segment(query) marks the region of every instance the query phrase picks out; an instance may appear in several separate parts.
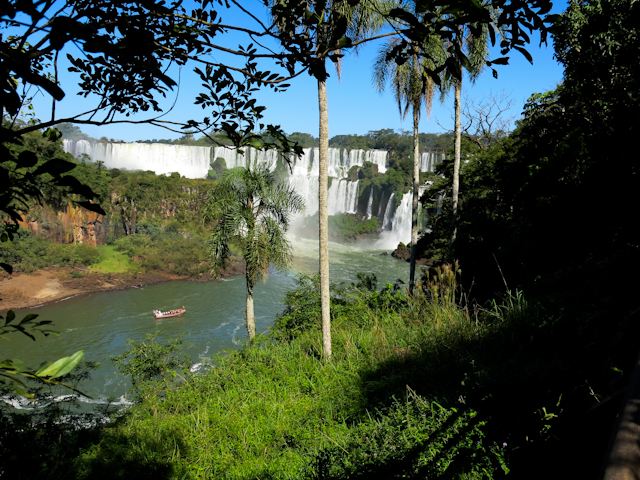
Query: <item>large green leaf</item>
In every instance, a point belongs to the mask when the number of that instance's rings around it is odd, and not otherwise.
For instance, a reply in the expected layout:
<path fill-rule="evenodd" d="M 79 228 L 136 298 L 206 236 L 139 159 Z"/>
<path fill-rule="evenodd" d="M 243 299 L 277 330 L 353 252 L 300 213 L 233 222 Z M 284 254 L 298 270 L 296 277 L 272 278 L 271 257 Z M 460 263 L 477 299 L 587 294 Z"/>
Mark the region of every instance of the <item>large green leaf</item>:
<path fill-rule="evenodd" d="M 64 357 L 52 363 L 47 362 L 42 365 L 41 366 L 36 373 L 36 376 L 43 377 L 49 377 L 52 379 L 62 376 L 68 373 L 81 361 L 84 356 L 83 350 L 79 350 L 69 357 Z"/>

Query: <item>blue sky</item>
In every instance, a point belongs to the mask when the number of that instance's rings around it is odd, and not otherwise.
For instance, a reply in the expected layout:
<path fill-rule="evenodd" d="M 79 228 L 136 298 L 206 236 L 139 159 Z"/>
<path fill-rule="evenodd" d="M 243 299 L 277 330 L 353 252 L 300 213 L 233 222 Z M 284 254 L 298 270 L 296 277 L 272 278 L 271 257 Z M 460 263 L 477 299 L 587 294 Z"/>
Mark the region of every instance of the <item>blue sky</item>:
<path fill-rule="evenodd" d="M 362 47 L 357 55 L 348 52 L 343 59 L 341 81 L 332 67 L 327 84 L 329 108 L 329 136 L 348 134 L 365 134 L 369 131 L 383 129 L 408 130 L 412 128 L 410 116 L 403 123 L 390 90 L 381 95 L 375 91 L 371 81 L 371 67 L 381 41 Z M 531 94 L 552 89 L 562 80 L 562 68 L 553 58 L 553 44 L 539 46 L 539 36 L 533 34 L 528 50 L 533 55 L 533 66 L 517 51 L 511 55 L 509 65 L 496 67 L 499 79 L 494 79 L 489 69 L 482 73 L 474 85 L 465 80 L 462 89 L 469 99 L 479 99 L 486 95 L 504 93 L 513 99 L 515 104 L 509 115 L 518 117 L 526 100 Z M 259 104 L 266 106 L 265 123 L 280 124 L 286 133 L 303 132 L 318 136 L 317 85 L 315 79 L 304 73 L 291 82 L 291 87 L 285 92 L 275 93 L 266 89 L 256 95 Z M 204 116 L 203 110 L 193 104 L 193 99 L 200 90 L 199 82 L 187 65 L 180 73 L 180 92 L 171 94 L 163 104 L 166 108 L 175 102 L 175 106 L 166 118 L 181 121 Z M 130 141 L 155 138 L 177 138 L 179 135 L 154 126 L 121 124 L 98 127 L 82 126 L 84 132 L 97 138 L 104 136 L 118 140 Z M 450 94 L 443 105 L 436 99 L 429 119 L 423 113 L 419 131 L 437 133 L 453 129 L 453 98 Z M 62 78 L 66 98 L 56 106 L 58 112 L 68 114 L 81 111 L 88 101 L 76 95 L 71 85 L 71 73 Z M 34 101 L 37 116 L 44 119 L 49 117 L 50 100 L 36 94 Z M 224 23 L 248 25 L 237 12 L 220 12 Z M 235 36 L 218 39 L 224 46 L 235 47 L 240 40 Z M 566 7 L 566 2 L 557 2 L 553 11 L 560 14 Z M 499 50 L 491 51 L 493 59 L 499 56 Z M 224 61 L 228 58 L 220 54 L 215 60 Z"/>

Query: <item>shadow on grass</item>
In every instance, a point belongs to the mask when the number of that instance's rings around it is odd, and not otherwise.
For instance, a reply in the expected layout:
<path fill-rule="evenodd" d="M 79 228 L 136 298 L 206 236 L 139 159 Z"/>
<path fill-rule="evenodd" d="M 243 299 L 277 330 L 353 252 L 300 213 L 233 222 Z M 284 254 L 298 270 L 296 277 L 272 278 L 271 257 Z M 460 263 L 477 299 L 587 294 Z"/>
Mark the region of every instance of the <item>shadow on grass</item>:
<path fill-rule="evenodd" d="M 629 340 L 638 337 L 640 314 L 625 317 L 613 308 L 604 307 L 599 314 L 588 318 L 568 315 L 556 318 L 538 314 L 502 325 L 486 334 L 472 336 L 473 328 L 469 325 L 469 334 L 444 336 L 435 345 L 414 353 L 392 356 L 361 376 L 361 386 L 367 410 L 389 406 L 391 399 L 406 399 L 408 387 L 425 399 L 437 401 L 448 409 L 455 407 L 457 412 L 431 436 L 398 456 L 369 464 L 363 463 L 356 472 L 333 474 L 336 465 L 345 462 L 345 453 L 333 448 L 318 457 L 315 478 L 338 479 L 391 478 L 498 478 L 504 474 L 495 451 L 505 446 L 504 457 L 513 478 L 598 478 L 611 432 L 622 400 L 626 377 L 615 373 L 614 366 L 633 367 L 638 343 Z M 455 420 L 468 411 L 478 412 L 476 417 L 444 442 L 440 441 Z M 475 469 L 480 456 L 493 465 L 494 472 L 490 477 Z M 484 444 L 483 450 L 472 445 L 481 437 Z M 424 454 L 433 446 L 438 453 L 431 457 Z M 433 467 L 451 460 L 450 466 L 445 469 Z M 476 427 L 483 431 L 479 436 Z"/>
<path fill-rule="evenodd" d="M 160 480 L 177 477 L 171 459 L 174 451 L 187 451 L 179 431 L 167 431 L 160 436 L 125 434 L 116 424 L 77 429 L 74 425 L 56 422 L 33 423 L 28 414 L 0 412 L 0 443 L 2 450 L 0 469 L 0 477 L 11 474 L 11 478 L 20 479 L 127 479 L 131 478 Z M 145 449 L 147 445 L 159 445 L 152 451 Z"/>
<path fill-rule="evenodd" d="M 398 454 L 380 460 L 372 456 L 368 462 L 363 462 L 355 468 L 348 469 L 348 455 L 336 448 L 322 451 L 317 457 L 313 478 L 320 480 L 337 480 L 347 478 L 352 480 L 408 478 L 412 479 L 425 478 L 434 479 L 457 478 L 458 475 L 466 473 L 471 460 L 476 456 L 480 442 L 476 438 L 473 445 L 468 441 L 480 425 L 480 420 L 464 422 L 464 414 L 456 413 L 441 424 L 437 430 L 412 447 Z M 457 428 L 462 420 L 465 424 L 462 428 Z"/>

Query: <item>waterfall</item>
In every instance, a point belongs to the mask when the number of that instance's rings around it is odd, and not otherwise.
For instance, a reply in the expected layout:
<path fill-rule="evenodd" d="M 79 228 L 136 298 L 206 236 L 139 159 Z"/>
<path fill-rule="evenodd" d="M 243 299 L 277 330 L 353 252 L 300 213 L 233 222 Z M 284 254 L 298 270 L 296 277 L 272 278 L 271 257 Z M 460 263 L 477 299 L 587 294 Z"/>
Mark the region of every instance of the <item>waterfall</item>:
<path fill-rule="evenodd" d="M 433 172 L 436 165 L 442 162 L 444 155 L 441 153 L 426 152 L 421 154 L 420 161 L 420 171 L 424 172 L 429 171 Z"/>
<path fill-rule="evenodd" d="M 391 230 L 397 235 L 400 241 L 409 242 L 411 237 L 412 204 L 412 191 L 404 194 L 401 202 L 396 211 L 392 221 L 392 226 Z"/>
<path fill-rule="evenodd" d="M 386 173 L 387 156 L 387 152 L 380 150 L 374 150 L 376 149 L 367 151 L 368 156 L 367 161 L 368 161 L 378 166 L 378 173 Z"/>
<path fill-rule="evenodd" d="M 382 227 L 383 229 L 388 230 L 391 228 L 391 218 L 392 220 L 391 214 L 393 199 L 396 193 L 392 193 L 389 198 L 385 208 L 384 213 Z"/>
<path fill-rule="evenodd" d="M 358 181 L 350 182 L 345 179 L 334 179 L 329 188 L 328 195 L 329 199 L 329 215 L 334 215 L 338 213 L 356 213 L 357 209 L 358 189 Z"/>
<path fill-rule="evenodd" d="M 277 150 L 268 150 L 266 151 L 258 150 L 248 147 L 241 149 L 237 149 L 234 147 L 213 147 L 212 159 L 214 160 L 220 157 L 224 159 L 226 164 L 227 168 L 246 167 L 255 167 L 258 165 L 267 165 L 272 172 L 275 168 L 279 157 Z"/>
<path fill-rule="evenodd" d="M 368 201 L 367 210 L 364 220 L 368 220 L 372 218 L 373 192 L 374 190 L 372 185 L 370 188 L 370 193 Z"/>
<path fill-rule="evenodd" d="M 343 149 L 341 166 L 344 171 L 344 176 L 352 166 L 363 166 L 365 161 L 372 163 L 378 167 L 378 173 L 386 173 L 387 155 L 388 155 L 386 151 L 373 149 L 371 150 L 353 149 L 349 150 Z M 329 149 L 333 151 L 338 149 Z M 332 177 L 331 173 L 328 174 Z"/>
<path fill-rule="evenodd" d="M 249 148 L 194 146 L 159 144 L 98 142 L 94 140 L 74 140 L 64 139 L 63 150 L 79 158 L 83 154 L 89 155 L 93 161 L 103 161 L 107 168 L 150 171 L 160 175 L 176 172 L 187 178 L 205 178 L 213 160 L 219 157 L 224 158 L 227 168 L 266 165 L 272 172 L 276 167 L 280 157 L 276 150 L 263 151 Z M 328 172 L 332 179 L 329 191 L 329 214 L 346 213 L 357 213 L 359 181 L 347 181 L 348 170 L 354 166 L 362 166 L 366 160 L 377 166 L 379 173 L 386 173 L 388 152 L 382 150 L 342 149 L 330 148 L 328 156 Z M 305 148 L 300 158 L 291 156 L 292 170 L 289 176 L 289 183 L 303 198 L 307 206 L 305 215 L 314 215 L 318 210 L 319 148 Z M 394 213 L 392 209 L 394 194 L 390 196 L 385 204 L 380 200 L 376 217 L 383 218 L 383 229 L 388 230 L 404 229 L 406 212 L 404 211 L 405 199 L 410 197 L 410 192 L 403 195 L 402 203 Z M 421 171 L 431 171 L 442 158 L 442 154 L 422 153 L 420 167 Z M 370 219 L 373 215 L 374 191 L 371 187 L 365 218 Z"/>
<path fill-rule="evenodd" d="M 211 157 L 209 147 L 157 144 L 115 143 L 80 140 L 75 142 L 71 140 L 64 140 L 63 145 L 64 150 L 78 157 L 82 154 L 88 154 L 93 161 L 103 161 L 106 167 L 133 170 L 152 171 L 159 175 L 175 172 L 188 178 L 202 178 L 206 176 L 209 169 Z"/>

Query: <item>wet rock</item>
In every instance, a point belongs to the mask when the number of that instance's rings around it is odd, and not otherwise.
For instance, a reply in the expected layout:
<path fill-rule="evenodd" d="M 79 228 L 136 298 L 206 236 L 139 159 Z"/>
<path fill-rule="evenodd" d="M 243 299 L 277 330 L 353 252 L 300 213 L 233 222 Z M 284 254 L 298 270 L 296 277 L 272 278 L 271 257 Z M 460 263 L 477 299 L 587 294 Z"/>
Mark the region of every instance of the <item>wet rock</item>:
<path fill-rule="evenodd" d="M 411 253 L 411 249 L 403 243 L 400 243 L 396 249 L 395 249 L 391 255 L 395 258 L 408 261 L 410 260 Z"/>

